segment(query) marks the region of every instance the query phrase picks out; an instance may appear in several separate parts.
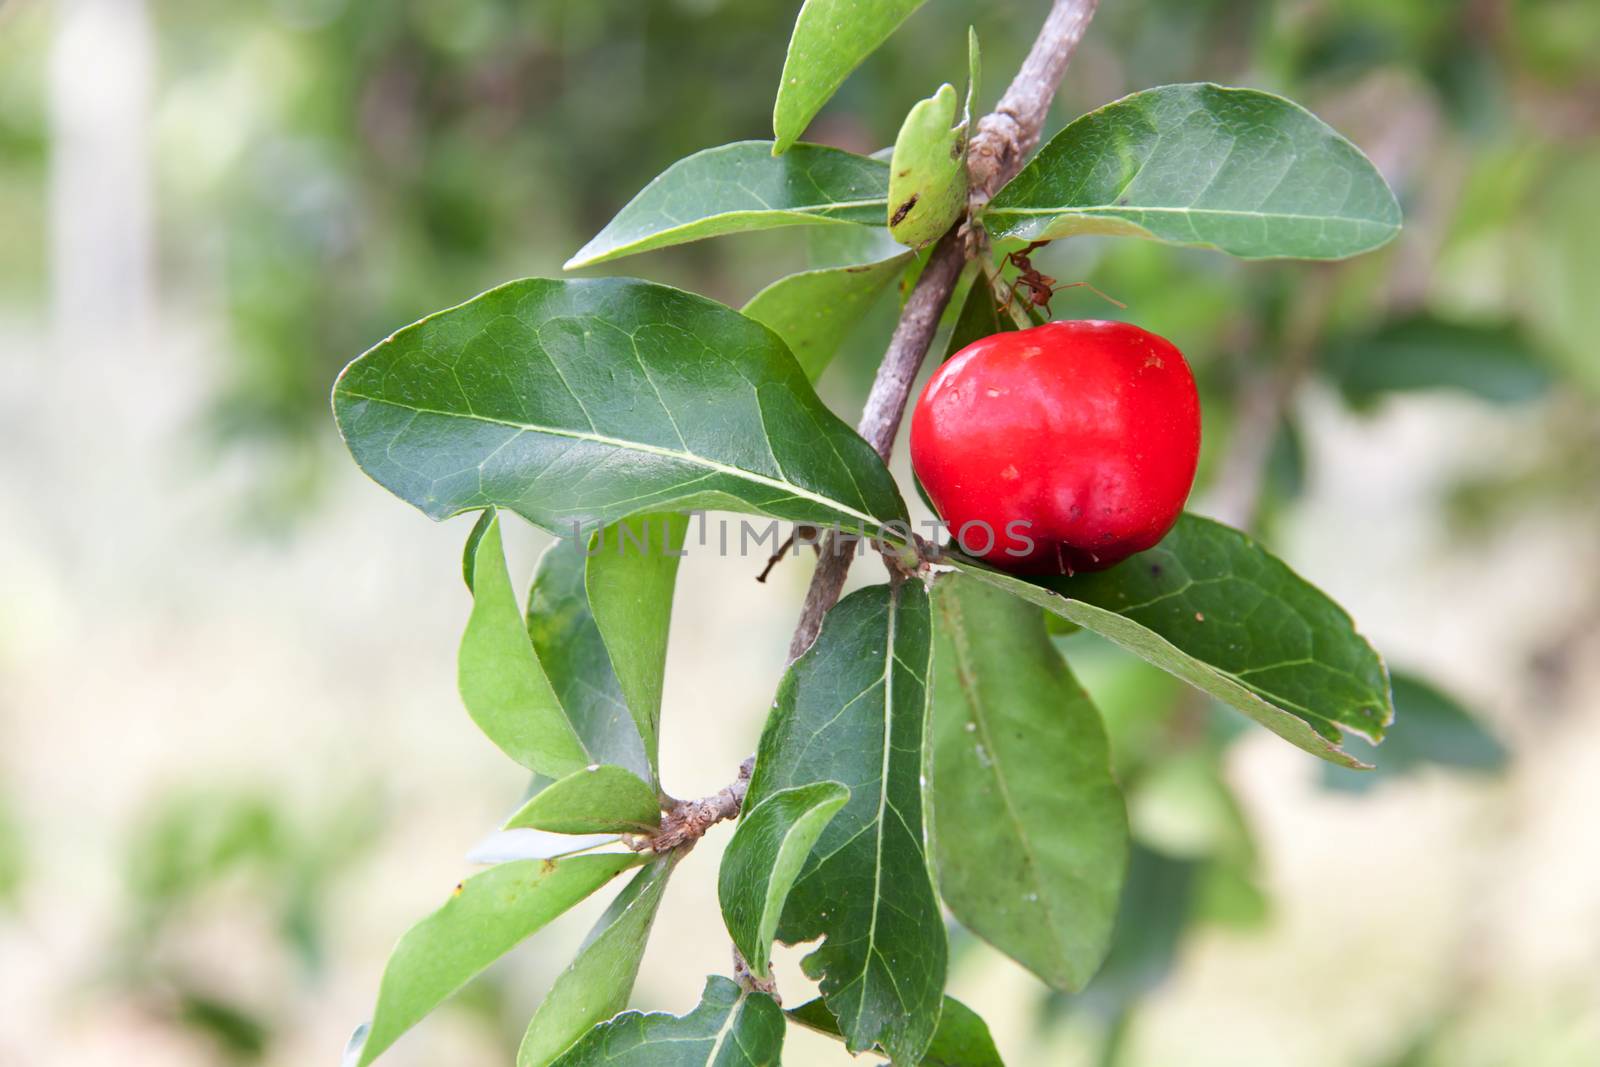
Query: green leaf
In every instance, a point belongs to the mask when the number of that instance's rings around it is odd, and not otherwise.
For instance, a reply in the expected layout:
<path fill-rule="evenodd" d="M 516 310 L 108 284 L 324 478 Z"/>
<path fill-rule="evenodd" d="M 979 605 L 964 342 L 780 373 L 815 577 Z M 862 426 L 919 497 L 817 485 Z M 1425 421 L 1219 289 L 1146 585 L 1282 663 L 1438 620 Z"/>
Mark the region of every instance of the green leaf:
<path fill-rule="evenodd" d="M 955 998 L 946 996 L 943 1001 L 938 1028 L 928 1048 L 917 1062 L 923 1067 L 1004 1067 L 989 1030 L 982 1018 Z M 841 1036 L 838 1022 L 820 997 L 786 1012 L 792 1020 L 818 1032 L 837 1037 Z"/>
<path fill-rule="evenodd" d="M 666 655 L 677 573 L 688 522 L 683 514 L 665 513 L 632 517 L 599 531 L 591 540 L 584 581 L 590 609 L 606 649 L 616 678 L 640 735 L 653 774 L 658 765 L 659 723 Z"/>
<path fill-rule="evenodd" d="M 978 36 L 974 27 L 969 26 L 968 46 L 969 56 L 969 82 L 963 110 L 963 123 L 969 130 L 976 117 L 976 111 L 980 90 L 981 68 L 981 53 Z"/>
<path fill-rule="evenodd" d="M 933 740 L 933 836 L 942 897 L 958 920 L 1057 989 L 1081 989 L 1100 964 L 1110 941 L 1128 851 L 1128 822 L 1120 790 L 1112 776 L 1107 739 L 1096 710 L 1053 645 L 1039 609 L 978 581 L 952 576 L 940 581 L 933 597 L 935 628 Z"/>
<path fill-rule="evenodd" d="M 947 82 L 931 97 L 918 102 L 909 111 L 898 134 L 891 159 L 887 214 L 888 226 L 895 239 L 911 247 L 921 247 L 939 238 L 960 216 L 965 204 L 967 188 L 966 153 L 967 123 L 957 121 L 957 93 Z"/>
<path fill-rule="evenodd" d="M 334 404 L 341 431 L 358 464 L 381 484 L 436 519 L 498 504 L 558 533 L 653 510 L 717 508 L 827 526 L 836 521 L 873 531 L 885 521 L 906 519 L 904 503 L 878 455 L 821 402 L 780 340 L 763 327 L 721 305 L 668 287 L 624 279 L 565 281 L 534 279 L 510 283 L 398 332 L 347 367 L 335 387 Z"/>
<path fill-rule="evenodd" d="M 1460 771 L 1491 773 L 1502 770 L 1510 758 L 1505 748 L 1475 716 L 1454 699 L 1420 677 L 1397 671 L 1391 678 L 1396 719 L 1380 747 L 1371 746 L 1357 740 L 1350 742 L 1353 751 L 1374 763 L 1374 771 L 1360 774 L 1333 767 L 1324 767 L 1324 784 L 1331 788 L 1362 793 L 1385 780 L 1409 774 L 1429 765 Z"/>
<path fill-rule="evenodd" d="M 779 1067 L 785 1025 L 784 1014 L 769 995 L 745 991 L 727 977 L 708 977 L 698 1007 L 684 1017 L 660 1013 L 627 1012 L 594 1028 L 556 1062 L 557 1067 Z"/>
<path fill-rule="evenodd" d="M 925 0 L 878 0 L 869 4 L 854 0 L 804 0 L 792 34 L 775 103 L 773 119 L 774 153 L 783 153 L 798 140 L 813 118 L 855 68 L 893 33 Z"/>
<path fill-rule="evenodd" d="M 790 944 L 827 938 L 802 964 L 838 1018 L 852 1052 L 881 1045 L 897 1060 L 915 1061 L 931 1039 L 937 1025 L 947 961 L 946 938 L 925 849 L 923 780 L 931 639 L 928 597 L 919 582 L 905 582 L 894 588 L 874 585 L 851 594 L 829 612 L 815 644 L 787 671 L 763 734 L 747 802 L 755 807 L 780 790 L 836 779 L 850 788 L 850 800 L 826 826 L 788 896 L 777 937 Z"/>
<path fill-rule="evenodd" d="M 384 970 L 376 1009 L 355 1067 L 366 1067 L 396 1039 L 479 972 L 558 915 L 585 898 L 621 872 L 642 862 L 639 856 L 610 854 L 572 857 L 554 861 L 535 860 L 506 863 L 463 881 L 450 901 L 409 930 L 401 939 Z"/>
<path fill-rule="evenodd" d="M 744 141 L 707 149 L 680 160 L 652 180 L 592 239 L 563 266 L 570 271 L 642 252 L 727 234 L 789 226 L 831 223 L 883 226 L 888 193 L 888 164 L 827 146 L 799 144 L 779 157 L 767 141 Z"/>
<path fill-rule="evenodd" d="M 525 631 L 567 718 L 581 740 L 588 755 L 581 766 L 608 764 L 624 768 L 646 782 L 655 783 L 655 765 L 626 701 L 586 595 L 585 577 L 588 561 L 579 542 L 564 537 L 550 546 L 539 560 L 530 591 Z"/>
<path fill-rule="evenodd" d="M 1209 520 L 1186 514 L 1160 544 L 1105 571 L 1068 578 L 1023 580 L 957 557 L 957 569 L 1023 598 L 1098 634 L 1241 711 L 1299 747 L 1332 762 L 1352 767 L 1366 766 L 1338 746 L 1348 731 L 1379 741 L 1393 716 L 1386 671 L 1380 658 L 1337 605 L 1244 534 Z"/>
<path fill-rule="evenodd" d="M 850 790 L 839 782 L 827 781 L 777 791 L 743 813 L 720 866 L 719 897 L 726 925 L 734 942 L 757 977 L 767 978 L 770 950 L 789 891 L 823 829 L 849 799 Z"/>
<path fill-rule="evenodd" d="M 530 828 L 563 834 L 632 833 L 648 832 L 660 824 L 660 802 L 656 791 L 630 771 L 611 765 L 591 765 L 551 784 L 534 795 L 504 824 L 504 829 Z"/>
<path fill-rule="evenodd" d="M 1245 258 L 1339 259 L 1377 248 L 1400 230 L 1400 209 L 1382 176 L 1355 146 L 1299 105 L 1268 93 L 1203 84 L 1170 85 L 1136 93 L 1080 117 L 1057 134 L 991 201 L 982 217 L 992 236 L 1044 240 L 1079 234 L 1127 235 L 1211 248 Z"/>
<path fill-rule="evenodd" d="M 499 747 L 521 765 L 551 777 L 564 775 L 591 763 L 591 755 L 569 719 L 529 639 L 506 566 L 498 518 L 494 509 L 486 509 L 468 540 L 465 565 L 473 595 L 473 607 L 458 652 L 458 684 L 464 704 L 476 724 Z"/>
<path fill-rule="evenodd" d="M 1554 378 L 1515 323 L 1457 323 L 1424 314 L 1385 323 L 1370 333 L 1342 338 L 1332 343 L 1320 363 L 1354 406 L 1368 406 L 1385 393 L 1439 389 L 1454 389 L 1493 402 L 1510 404 L 1539 399 L 1551 386 Z"/>
<path fill-rule="evenodd" d="M 627 1006 L 665 886 L 679 857 L 671 855 L 654 860 L 618 895 L 589 934 L 574 960 L 568 965 L 533 1015 L 517 1053 L 517 1067 L 546 1067 L 582 1037 L 592 1026 L 619 1013 Z"/>
<path fill-rule="evenodd" d="M 971 285 L 952 330 L 944 357 L 947 360 L 972 343 L 997 333 L 1015 330 L 1016 325 L 1009 315 L 1002 315 L 994 300 L 993 291 L 987 279 L 980 275 Z"/>
<path fill-rule="evenodd" d="M 868 311 L 884 288 L 898 277 L 911 257 L 909 252 L 876 262 L 837 268 L 806 271 L 780 279 L 756 294 L 743 309 L 744 314 L 768 327 L 783 339 L 812 383 L 818 380 L 837 352 L 844 339 Z"/>

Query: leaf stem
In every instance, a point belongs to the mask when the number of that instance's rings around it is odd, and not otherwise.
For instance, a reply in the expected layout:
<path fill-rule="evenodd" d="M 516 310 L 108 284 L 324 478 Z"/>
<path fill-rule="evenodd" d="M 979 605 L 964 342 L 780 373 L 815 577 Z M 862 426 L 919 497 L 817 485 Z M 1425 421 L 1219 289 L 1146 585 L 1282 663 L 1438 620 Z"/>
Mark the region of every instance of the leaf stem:
<path fill-rule="evenodd" d="M 979 207 L 1019 170 L 1028 152 L 1037 144 L 1045 118 L 1060 81 L 1098 5 L 1098 0 L 1056 0 L 1020 69 L 994 111 L 980 120 L 967 154 L 970 179 L 969 209 Z M 912 387 L 936 333 L 940 319 L 969 256 L 968 243 L 959 224 L 941 237 L 906 303 L 879 368 L 857 429 L 887 463 Z M 791 662 L 814 642 L 825 615 L 839 599 L 855 552 L 853 537 L 832 535 L 824 542 L 789 650 Z"/>

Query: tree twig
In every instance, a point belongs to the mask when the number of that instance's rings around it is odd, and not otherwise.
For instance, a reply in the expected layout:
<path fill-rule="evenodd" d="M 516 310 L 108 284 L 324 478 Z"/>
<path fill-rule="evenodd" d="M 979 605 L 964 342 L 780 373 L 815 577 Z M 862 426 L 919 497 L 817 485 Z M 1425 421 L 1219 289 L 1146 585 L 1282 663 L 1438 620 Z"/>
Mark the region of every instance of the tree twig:
<path fill-rule="evenodd" d="M 1037 144 L 1043 123 L 1060 81 L 1098 5 L 1098 0 L 1056 0 L 1020 69 L 994 111 L 980 120 L 969 147 L 968 164 L 970 184 L 969 204 L 980 205 L 1019 170 L 1028 152 Z M 888 462 L 912 385 L 930 347 L 940 319 L 969 255 L 958 226 L 941 237 L 906 303 L 871 388 L 857 431 Z M 831 535 L 825 540 L 789 650 L 791 662 L 813 644 L 825 615 L 838 600 L 855 553 L 854 539 L 848 535 Z"/>

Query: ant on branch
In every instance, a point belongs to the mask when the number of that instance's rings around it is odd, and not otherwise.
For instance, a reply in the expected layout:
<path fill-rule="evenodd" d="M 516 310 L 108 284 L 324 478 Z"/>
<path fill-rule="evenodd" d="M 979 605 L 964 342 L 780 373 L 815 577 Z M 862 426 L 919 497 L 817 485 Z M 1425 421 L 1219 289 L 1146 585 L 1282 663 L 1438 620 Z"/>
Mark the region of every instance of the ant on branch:
<path fill-rule="evenodd" d="M 1045 275 L 1034 267 L 1030 255 L 1050 241 L 1033 241 L 1023 249 L 1006 254 L 1005 260 L 1018 270 L 1019 274 L 1006 291 L 1006 298 L 1000 309 L 1009 312 L 1015 303 L 1026 313 L 1041 308 L 1049 314 L 1049 302 L 1055 293 L 1068 288 L 1085 287 L 1117 307 L 1125 309 L 1126 305 L 1105 293 L 1086 281 L 1058 284 L 1055 278 Z"/>

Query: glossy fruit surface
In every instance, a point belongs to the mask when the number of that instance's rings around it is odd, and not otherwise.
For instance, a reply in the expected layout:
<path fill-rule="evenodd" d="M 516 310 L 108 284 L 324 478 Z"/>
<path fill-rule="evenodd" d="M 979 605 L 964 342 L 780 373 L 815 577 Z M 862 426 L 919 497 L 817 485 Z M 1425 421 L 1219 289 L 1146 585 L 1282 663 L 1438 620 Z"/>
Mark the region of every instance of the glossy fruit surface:
<path fill-rule="evenodd" d="M 961 549 L 998 567 L 1023 573 L 1062 574 L 1101 569 L 1156 544 L 1178 519 L 1195 477 L 1200 441 L 1200 408 L 1193 376 L 1180 351 L 1166 339 L 1127 323 L 1084 320 L 1053 322 L 1030 329 L 992 335 L 963 348 L 932 376 L 913 410 L 910 445 L 913 469 Z"/>

